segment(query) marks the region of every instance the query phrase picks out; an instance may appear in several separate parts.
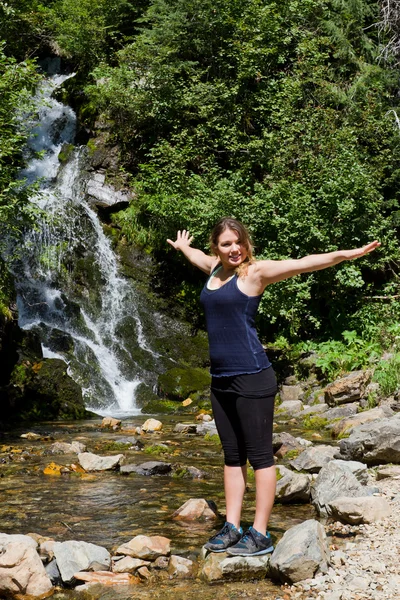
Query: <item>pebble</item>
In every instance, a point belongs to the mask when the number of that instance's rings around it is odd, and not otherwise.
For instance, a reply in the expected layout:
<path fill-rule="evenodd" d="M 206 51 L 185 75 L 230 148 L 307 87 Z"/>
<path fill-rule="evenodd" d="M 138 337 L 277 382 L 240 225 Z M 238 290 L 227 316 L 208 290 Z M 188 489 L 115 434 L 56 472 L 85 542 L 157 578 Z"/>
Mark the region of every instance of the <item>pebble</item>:
<path fill-rule="evenodd" d="M 400 479 L 388 478 L 379 481 L 380 495 L 386 498 L 391 507 L 391 516 L 381 521 L 372 524 L 355 526 L 332 523 L 325 525 L 331 550 L 331 564 L 327 574 L 320 576 L 311 581 L 306 580 L 291 586 L 284 586 L 285 594 L 292 600 L 400 600 Z"/>

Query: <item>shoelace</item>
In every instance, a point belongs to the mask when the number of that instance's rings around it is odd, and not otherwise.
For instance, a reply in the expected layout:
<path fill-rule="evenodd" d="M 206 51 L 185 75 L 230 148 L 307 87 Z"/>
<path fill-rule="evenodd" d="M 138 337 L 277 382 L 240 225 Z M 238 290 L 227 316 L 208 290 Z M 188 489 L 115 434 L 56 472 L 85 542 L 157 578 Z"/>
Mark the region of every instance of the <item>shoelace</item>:
<path fill-rule="evenodd" d="M 210 541 L 212 541 L 227 533 L 229 533 L 230 529 L 229 525 L 227 524 L 225 524 L 221 531 L 216 534 L 216 535 L 211 538 L 210 537 Z"/>
<path fill-rule="evenodd" d="M 256 539 L 254 535 L 250 529 L 245 532 L 240 541 L 242 544 L 242 542 L 246 542 L 250 537 L 254 543 L 255 545 L 256 543 Z"/>

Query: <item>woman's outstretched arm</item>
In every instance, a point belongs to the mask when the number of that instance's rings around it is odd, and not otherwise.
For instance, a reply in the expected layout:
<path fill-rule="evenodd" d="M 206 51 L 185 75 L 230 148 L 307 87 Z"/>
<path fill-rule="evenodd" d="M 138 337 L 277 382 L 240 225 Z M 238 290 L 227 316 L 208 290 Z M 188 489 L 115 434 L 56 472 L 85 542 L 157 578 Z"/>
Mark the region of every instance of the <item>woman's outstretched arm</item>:
<path fill-rule="evenodd" d="M 195 266 L 209 275 L 213 268 L 217 263 L 216 257 L 209 256 L 202 251 L 191 247 L 191 244 L 193 240 L 193 236 L 190 236 L 189 231 L 185 230 L 177 231 L 177 237 L 175 241 L 167 238 L 167 242 L 177 250 L 182 252 L 189 261 Z"/>
<path fill-rule="evenodd" d="M 302 273 L 311 272 L 324 269 L 338 264 L 344 261 L 357 259 L 371 252 L 381 245 L 377 240 L 360 248 L 348 250 L 340 250 L 322 254 L 309 255 L 300 259 L 278 260 L 262 260 L 257 263 L 257 272 L 265 286 L 294 276 Z"/>

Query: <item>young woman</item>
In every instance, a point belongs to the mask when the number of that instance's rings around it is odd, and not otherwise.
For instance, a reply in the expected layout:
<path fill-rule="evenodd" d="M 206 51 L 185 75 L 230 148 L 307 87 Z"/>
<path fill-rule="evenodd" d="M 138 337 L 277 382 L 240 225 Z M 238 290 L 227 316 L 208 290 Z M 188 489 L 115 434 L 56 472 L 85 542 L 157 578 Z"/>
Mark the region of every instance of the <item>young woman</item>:
<path fill-rule="evenodd" d="M 274 399 L 277 389 L 274 372 L 257 336 L 254 321 L 261 297 L 267 285 L 304 273 L 324 269 L 345 261 L 362 257 L 381 245 L 375 241 L 361 248 L 306 256 L 300 259 L 277 260 L 254 260 L 250 236 L 242 223 L 232 218 L 223 218 L 215 226 L 210 237 L 212 256 L 190 246 L 193 239 L 187 230 L 178 231 L 176 240 L 167 240 L 175 249 L 181 251 L 190 262 L 209 276 L 200 296 L 205 312 L 209 342 L 212 381 L 211 386 L 211 400 L 215 421 L 224 451 L 224 483 L 226 503 L 226 522 L 222 530 L 210 539 L 205 547 L 211 551 L 246 556 L 259 555 L 274 551 L 272 541 L 266 529 L 275 498 L 276 477 L 272 443 Z M 243 498 L 246 486 L 247 459 L 255 470 L 256 494 L 256 508 L 253 526 L 243 535 L 240 522 Z"/>

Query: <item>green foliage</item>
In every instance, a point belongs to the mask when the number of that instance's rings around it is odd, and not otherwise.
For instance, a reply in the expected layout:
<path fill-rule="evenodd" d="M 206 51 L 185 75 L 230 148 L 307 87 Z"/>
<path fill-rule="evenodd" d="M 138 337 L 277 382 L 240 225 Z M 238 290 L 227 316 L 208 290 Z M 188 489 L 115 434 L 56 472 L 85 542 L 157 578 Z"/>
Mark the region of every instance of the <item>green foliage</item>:
<path fill-rule="evenodd" d="M 319 415 L 308 415 L 304 418 L 303 423 L 304 429 L 320 430 L 325 428 L 328 423 L 328 419 L 325 418 Z"/>
<path fill-rule="evenodd" d="M 397 229 L 400 137 L 390 110 L 396 107 L 394 99 L 398 83 L 398 70 L 377 64 L 380 47 L 376 29 L 370 26 L 378 20 L 378 4 L 370 0 L 351 2 L 312 0 L 281 3 L 252 0 L 220 0 L 216 2 L 193 0 L 153 0 L 141 21 L 138 36 L 119 53 L 119 66 L 103 65 L 94 70 L 95 83 L 86 88 L 92 103 L 99 105 L 113 124 L 113 132 L 122 149 L 126 169 L 133 174 L 137 197 L 127 212 L 115 218 L 128 238 L 160 257 L 168 250 L 164 240 L 183 227 L 194 233 L 196 246 L 206 250 L 209 230 L 217 219 L 226 214 L 238 217 L 248 225 L 254 237 L 258 257 L 279 259 L 357 246 L 379 237 L 383 247 L 372 256 L 325 271 L 294 278 L 267 288 L 260 307 L 260 331 L 269 336 L 279 330 L 289 337 L 320 334 L 345 329 L 347 321 L 361 310 L 366 295 L 397 293 L 398 283 L 382 273 L 389 273 L 389 263 L 399 259 Z M 171 277 L 169 292 L 182 283 L 182 271 L 179 278 Z M 197 289 L 188 272 L 188 286 Z"/>
<path fill-rule="evenodd" d="M 344 341 L 331 340 L 327 342 L 323 342 L 318 344 L 310 343 L 303 345 L 303 349 L 308 351 L 312 350 L 317 352 L 317 356 L 315 364 L 322 372 L 327 380 L 331 381 L 337 377 L 342 375 L 350 371 L 370 366 L 377 361 L 382 348 L 376 340 L 369 340 L 358 335 L 356 331 L 344 331 L 342 334 Z"/>
<path fill-rule="evenodd" d="M 206 441 L 209 441 L 215 444 L 221 444 L 220 439 L 218 434 L 212 434 L 209 432 L 207 432 L 204 437 L 205 442 Z"/>
<path fill-rule="evenodd" d="M 395 353 L 387 360 L 381 360 L 376 367 L 373 377 L 373 381 L 379 384 L 380 395 L 387 397 L 393 395 L 400 387 L 400 353 Z"/>
<path fill-rule="evenodd" d="M 164 445 L 160 444 L 153 444 L 145 447 L 143 451 L 146 454 L 154 455 L 165 454 L 170 452 L 169 448 Z"/>

